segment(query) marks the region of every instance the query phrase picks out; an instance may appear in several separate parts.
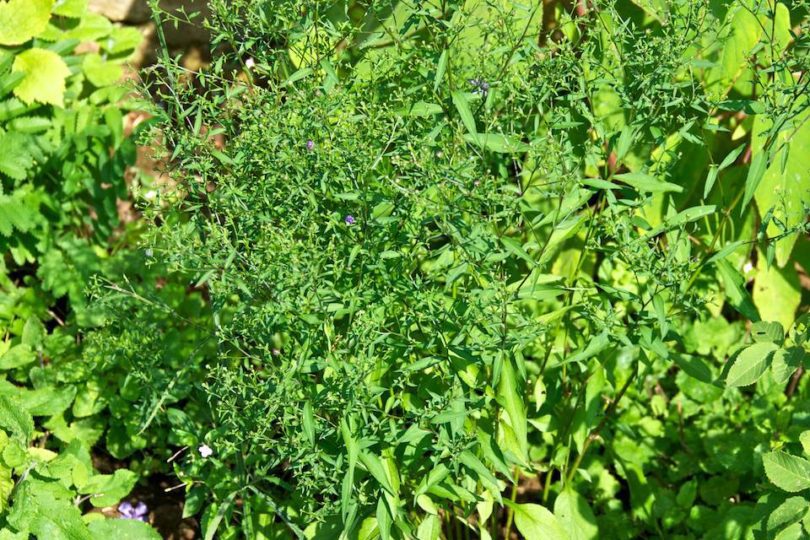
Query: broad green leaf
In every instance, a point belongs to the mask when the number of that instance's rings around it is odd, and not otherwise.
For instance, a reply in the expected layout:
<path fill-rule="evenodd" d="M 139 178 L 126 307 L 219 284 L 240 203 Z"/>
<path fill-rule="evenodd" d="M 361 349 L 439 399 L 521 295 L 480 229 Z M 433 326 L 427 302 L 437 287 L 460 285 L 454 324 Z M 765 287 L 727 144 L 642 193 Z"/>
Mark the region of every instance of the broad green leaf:
<path fill-rule="evenodd" d="M 719 64 L 708 71 L 706 86 L 714 98 L 719 99 L 727 94 L 744 72 L 748 70 L 748 62 L 752 50 L 758 43 L 763 30 L 756 16 L 736 2 L 728 11 L 725 20 L 722 24 L 723 32 L 719 39 L 722 41 L 721 58 Z"/>
<path fill-rule="evenodd" d="M 417 531 L 417 540 L 438 540 L 440 537 L 442 526 L 441 521 L 437 515 L 428 515 L 420 524 Z"/>
<path fill-rule="evenodd" d="M 803 348 L 799 347 L 789 347 L 791 348 L 777 350 L 774 354 L 772 365 L 772 373 L 776 382 L 780 384 L 785 384 L 800 366 L 801 366 L 805 356 L 805 352 Z"/>
<path fill-rule="evenodd" d="M 381 540 L 390 540 L 391 536 L 391 528 L 393 521 L 383 497 L 379 497 L 376 512 L 377 524 Z"/>
<path fill-rule="evenodd" d="M 70 73 L 70 71 L 62 58 L 56 53 L 45 49 L 33 48 L 20 53 L 15 60 L 12 70 L 24 73 L 25 77 L 14 90 L 14 94 L 27 105 L 35 102 L 54 105 L 62 107 L 64 102 L 65 82 Z"/>
<path fill-rule="evenodd" d="M 34 430 L 34 425 L 32 416 L 18 403 L 0 394 L 0 426 L 12 436 L 22 443 L 27 445 L 31 438 Z"/>
<path fill-rule="evenodd" d="M 514 512 L 514 522 L 517 529 L 526 539 L 559 540 L 569 540 L 570 536 L 558 518 L 545 507 L 535 504 L 518 504 L 505 500 L 507 504 Z"/>
<path fill-rule="evenodd" d="M 21 45 L 46 30 L 50 18 L 51 10 L 54 0 L 0 0 L 0 45 Z"/>
<path fill-rule="evenodd" d="M 96 507 L 103 507 L 113 505 L 128 495 L 138 480 L 138 475 L 131 471 L 124 469 L 118 469 L 111 475 L 97 475 L 90 478 L 87 483 L 83 485 L 79 491 L 80 493 L 91 495 L 90 500 L 91 504 Z"/>
<path fill-rule="evenodd" d="M 566 530 L 571 540 L 585 540 L 599 538 L 599 532 L 596 519 L 586 499 L 569 486 L 559 494 L 554 504 L 554 514 L 562 525 Z"/>
<path fill-rule="evenodd" d="M 746 386 L 755 383 L 768 368 L 770 366 L 774 353 L 778 348 L 776 344 L 765 342 L 760 342 L 749 346 L 738 355 L 728 372 L 726 379 L 727 386 L 731 387 Z"/>
<path fill-rule="evenodd" d="M 71 18 L 79 18 L 86 12 L 88 0 L 55 0 L 53 7 L 53 14 Z"/>
<path fill-rule="evenodd" d="M 786 525 L 800 521 L 808 511 L 808 500 L 800 496 L 794 496 L 788 498 L 781 504 L 771 512 L 767 519 L 767 533 L 772 534 L 782 528 Z"/>
<path fill-rule="evenodd" d="M 620 180 L 641 192 L 659 193 L 662 192 L 682 192 L 683 188 L 679 185 L 663 181 L 651 175 L 638 172 L 632 172 L 614 175 L 614 179 Z"/>
<path fill-rule="evenodd" d="M 767 477 L 773 484 L 782 489 L 789 492 L 798 492 L 810 488 L 810 461 L 781 451 L 774 451 L 763 455 L 763 463 Z"/>
<path fill-rule="evenodd" d="M 123 73 L 123 71 L 120 65 L 103 59 L 99 54 L 94 53 L 84 55 L 82 66 L 83 71 L 89 81 L 97 87 L 109 86 L 114 84 L 119 81 Z"/>
<path fill-rule="evenodd" d="M 89 523 L 88 528 L 93 540 L 160 540 L 161 537 L 156 530 L 147 523 L 131 519 L 97 519 Z"/>
<path fill-rule="evenodd" d="M 769 342 L 781 345 L 785 335 L 783 326 L 778 322 L 759 321 L 753 324 L 751 330 L 751 337 L 756 342 Z"/>
<path fill-rule="evenodd" d="M 770 321 L 777 321 L 785 328 L 789 328 L 795 319 L 796 312 L 801 303 L 801 288 L 798 275 L 795 268 L 791 265 L 779 269 L 776 265 L 767 266 L 764 256 L 760 255 L 757 266 L 758 270 L 754 283 L 753 292 L 753 301 L 762 319 Z"/>
<path fill-rule="evenodd" d="M 782 132 L 777 139 L 779 152 L 773 157 L 770 167 L 765 171 L 754 194 L 754 198 L 762 216 L 773 207 L 773 216 L 790 228 L 806 221 L 804 209 L 810 206 L 810 169 L 807 162 L 807 157 L 810 153 L 810 109 L 792 121 L 795 128 Z M 755 118 L 754 131 L 752 137 L 752 151 L 754 160 L 765 153 L 762 147 L 764 137 L 757 136 L 770 128 L 771 124 L 766 118 L 759 115 Z M 779 240 L 776 244 L 776 260 L 779 267 L 789 266 L 790 256 L 798 235 L 793 234 Z M 768 225 L 767 234 L 773 236 L 780 233 L 780 228 L 772 222 Z M 782 146 L 788 141 L 788 145 Z"/>
<path fill-rule="evenodd" d="M 7 370 L 23 366 L 31 363 L 36 360 L 36 354 L 28 344 L 21 344 L 12 347 L 4 354 L 0 358 L 0 369 Z"/>
<path fill-rule="evenodd" d="M 397 495 L 387 475 L 383 464 L 379 457 L 368 452 L 361 452 L 359 455 L 360 460 L 369 472 L 383 488 L 393 495 Z"/>

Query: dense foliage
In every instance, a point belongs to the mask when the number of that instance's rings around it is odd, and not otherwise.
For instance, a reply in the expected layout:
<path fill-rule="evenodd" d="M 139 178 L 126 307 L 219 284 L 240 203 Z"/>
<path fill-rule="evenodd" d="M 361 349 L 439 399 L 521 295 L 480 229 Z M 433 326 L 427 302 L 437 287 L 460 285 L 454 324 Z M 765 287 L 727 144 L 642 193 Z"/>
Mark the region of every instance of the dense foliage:
<path fill-rule="evenodd" d="M 90 452 L 107 431 L 107 446 L 114 451 L 114 432 L 124 426 L 128 367 L 109 359 L 99 362 L 82 361 L 84 333 L 101 322 L 103 313 L 86 298 L 85 289 L 93 276 L 120 277 L 124 274 L 139 274 L 143 256 L 130 249 L 135 231 L 121 220 L 121 204 L 127 197 L 128 168 L 135 162 L 135 143 L 124 135 L 125 89 L 118 85 L 124 63 L 142 38 L 138 30 L 117 28 L 103 17 L 87 13 L 85 1 L 13 0 L 0 2 L 0 314 L 0 533 L 1 538 L 84 539 L 122 535 L 140 538 L 157 538 L 152 529 L 140 521 L 107 519 L 91 509 L 113 506 L 128 494 L 139 478 L 135 472 L 122 468 L 100 475 Z"/>
<path fill-rule="evenodd" d="M 54 23 L 9 46 L 8 102 L 25 104 L 32 87 L 13 75 L 48 38 L 71 67 L 64 104 L 41 95 L 28 115 L 44 132 L 3 120 L 0 137 L 62 137 L 51 152 L 1 165 L 5 198 L 41 196 L 42 216 L 31 221 L 0 213 L 7 271 L 1 294 L 30 300 L 11 303 L 3 367 L 9 391 L 0 395 L 0 423 L 17 449 L 2 452 L 13 508 L 6 519 L 10 532 L 47 538 L 49 529 L 17 508 L 69 507 L 78 525 L 81 513 L 47 485 L 89 496 L 97 507 L 121 501 L 137 479 L 133 472 L 93 475 L 88 452 L 123 460 L 144 476 L 170 465 L 186 489 L 185 516 L 199 515 L 204 538 L 420 539 L 503 538 L 804 538 L 810 534 L 810 421 L 808 280 L 810 184 L 810 3 L 800 0 L 601 0 L 595 1 L 485 0 L 208 0 L 213 64 L 193 74 L 165 52 L 159 65 L 145 73 L 156 119 L 143 141 L 160 141 L 173 183 L 146 189 L 122 181 L 132 143 L 117 133 L 120 94 L 93 79 L 94 68 L 125 50 L 89 60 L 51 35 L 77 26 L 56 2 Z M 80 147 L 63 114 L 88 106 L 91 143 Z M 132 195 L 144 219 L 123 227 L 107 200 Z"/>

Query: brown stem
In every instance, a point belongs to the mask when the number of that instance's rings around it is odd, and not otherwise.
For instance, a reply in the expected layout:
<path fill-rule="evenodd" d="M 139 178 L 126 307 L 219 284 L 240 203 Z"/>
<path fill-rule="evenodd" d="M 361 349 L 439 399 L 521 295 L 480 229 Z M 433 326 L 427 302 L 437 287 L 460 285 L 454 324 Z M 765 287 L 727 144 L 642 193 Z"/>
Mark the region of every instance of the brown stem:
<path fill-rule="evenodd" d="M 786 395 L 788 398 L 792 397 L 795 392 L 799 382 L 804 372 L 804 367 L 801 365 L 793 375 L 791 379 L 790 383 L 786 391 Z"/>

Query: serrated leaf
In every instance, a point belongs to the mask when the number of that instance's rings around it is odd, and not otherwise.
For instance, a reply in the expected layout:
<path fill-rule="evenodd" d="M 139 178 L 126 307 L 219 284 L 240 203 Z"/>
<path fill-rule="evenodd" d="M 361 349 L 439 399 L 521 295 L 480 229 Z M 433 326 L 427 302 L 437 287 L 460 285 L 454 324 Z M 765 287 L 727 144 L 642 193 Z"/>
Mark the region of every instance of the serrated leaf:
<path fill-rule="evenodd" d="M 62 58 L 55 52 L 39 48 L 32 48 L 21 53 L 17 56 L 13 65 L 13 71 L 19 71 L 24 73 L 25 77 L 14 90 L 14 94 L 27 105 L 35 102 L 63 107 L 64 102 L 65 82 L 70 73 L 69 69 Z"/>
<path fill-rule="evenodd" d="M 810 488 L 810 461 L 781 451 L 774 451 L 763 455 L 763 463 L 767 477 L 773 484 L 782 489 L 789 492 L 798 492 Z"/>
<path fill-rule="evenodd" d="M 789 347 L 791 348 L 777 350 L 774 354 L 772 365 L 772 373 L 775 381 L 780 384 L 785 384 L 801 365 L 804 359 L 805 353 L 803 348 L 799 347 Z"/>
<path fill-rule="evenodd" d="M 20 45 L 38 35 L 46 29 L 50 17 L 53 0 L 10 0 L 0 2 L 0 45 Z"/>
<path fill-rule="evenodd" d="M 128 495 L 135 485 L 138 479 L 138 475 L 131 471 L 124 469 L 118 469 L 111 475 L 96 475 L 91 477 L 86 484 L 82 486 L 79 492 L 83 494 L 87 494 L 91 495 L 90 500 L 91 504 L 96 507 L 103 507 L 113 505 Z"/>
<path fill-rule="evenodd" d="M 739 353 L 733 364 L 729 370 L 726 379 L 726 383 L 728 387 L 733 387 L 746 386 L 755 383 L 769 367 L 774 353 L 779 348 L 776 344 L 765 342 L 761 342 L 751 345 Z"/>
<path fill-rule="evenodd" d="M 784 339 L 784 327 L 778 322 L 761 321 L 753 323 L 751 330 L 751 337 L 756 342 L 769 342 L 779 344 L 781 344 Z"/>
<path fill-rule="evenodd" d="M 115 63 L 105 60 L 97 53 L 85 54 L 82 65 L 82 69 L 86 77 L 94 86 L 99 87 L 109 86 L 114 84 L 119 81 L 123 73 L 121 66 Z"/>
<path fill-rule="evenodd" d="M 111 539 L 120 540 L 160 540 L 161 537 L 156 530 L 147 523 L 138 520 L 130 519 L 97 519 L 89 523 L 88 528 L 93 540 L 107 540 Z"/>

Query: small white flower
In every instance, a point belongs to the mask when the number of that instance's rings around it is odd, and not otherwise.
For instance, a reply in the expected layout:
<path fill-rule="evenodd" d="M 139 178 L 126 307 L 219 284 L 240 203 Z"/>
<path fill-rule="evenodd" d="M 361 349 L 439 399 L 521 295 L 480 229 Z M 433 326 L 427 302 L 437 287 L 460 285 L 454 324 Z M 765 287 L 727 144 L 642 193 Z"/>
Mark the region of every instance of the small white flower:
<path fill-rule="evenodd" d="M 749 261 L 744 265 L 743 270 L 745 274 L 749 273 L 753 268 L 753 266 L 751 262 Z"/>
<path fill-rule="evenodd" d="M 203 458 L 207 458 L 211 456 L 213 454 L 213 450 L 207 445 L 205 444 L 201 444 L 203 445 L 199 446 L 198 450 L 200 454 Z"/>
<path fill-rule="evenodd" d="M 255 66 L 255 62 L 253 58 L 248 58 L 245 63 L 245 64 L 248 68 L 252 68 Z"/>

